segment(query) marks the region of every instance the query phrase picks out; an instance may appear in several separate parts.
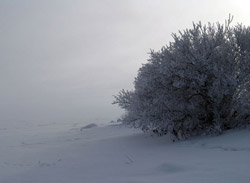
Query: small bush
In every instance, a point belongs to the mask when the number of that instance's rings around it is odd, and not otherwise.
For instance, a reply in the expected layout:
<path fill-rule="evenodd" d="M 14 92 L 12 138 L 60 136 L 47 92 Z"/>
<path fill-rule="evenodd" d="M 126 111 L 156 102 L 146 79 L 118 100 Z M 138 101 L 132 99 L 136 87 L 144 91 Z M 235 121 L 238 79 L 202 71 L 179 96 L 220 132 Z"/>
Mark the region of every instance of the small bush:
<path fill-rule="evenodd" d="M 200 23 L 194 24 L 192 29 L 187 29 L 177 34 L 173 34 L 174 41 L 164 47 L 158 52 L 151 51 L 148 63 L 144 64 L 139 70 L 134 83 L 134 91 L 121 90 L 115 97 L 114 104 L 117 104 L 126 111 L 122 120 L 124 124 L 147 131 L 151 131 L 160 135 L 169 133 L 175 138 L 179 140 L 198 135 L 211 134 L 219 134 L 224 131 L 233 128 L 246 126 L 250 121 L 250 27 L 246 27 L 240 24 L 230 27 L 231 18 L 223 25 L 218 23 L 205 25 Z"/>

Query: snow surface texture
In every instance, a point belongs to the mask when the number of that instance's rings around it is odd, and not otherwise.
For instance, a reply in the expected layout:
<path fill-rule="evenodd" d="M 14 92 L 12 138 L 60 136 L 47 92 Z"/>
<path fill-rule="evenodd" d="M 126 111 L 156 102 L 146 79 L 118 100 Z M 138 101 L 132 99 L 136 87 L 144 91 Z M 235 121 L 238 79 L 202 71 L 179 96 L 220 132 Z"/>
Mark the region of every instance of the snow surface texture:
<path fill-rule="evenodd" d="M 161 137 L 153 137 L 149 134 L 144 134 L 140 131 L 115 125 L 106 126 L 102 125 L 89 125 L 93 128 L 82 128 L 81 124 L 60 124 L 54 123 L 37 125 L 26 123 L 12 125 L 0 127 L 0 183 L 113 183 L 212 183 L 248 183 L 250 180 L 250 130 L 235 131 L 216 137 L 193 138 L 182 142 L 171 142 L 167 136 Z"/>

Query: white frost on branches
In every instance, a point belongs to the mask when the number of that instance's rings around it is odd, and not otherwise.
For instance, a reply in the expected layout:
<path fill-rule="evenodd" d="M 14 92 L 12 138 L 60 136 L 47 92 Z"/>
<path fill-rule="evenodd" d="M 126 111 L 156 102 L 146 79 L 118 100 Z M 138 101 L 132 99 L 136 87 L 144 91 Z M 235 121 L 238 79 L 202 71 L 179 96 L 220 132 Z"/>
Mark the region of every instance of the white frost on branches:
<path fill-rule="evenodd" d="M 183 139 L 194 135 L 211 134 L 218 134 L 226 130 L 247 125 L 250 121 L 250 27 L 246 27 L 240 24 L 234 27 L 229 26 L 232 19 L 229 18 L 225 25 L 215 24 L 202 25 L 201 23 L 193 24 L 193 29 L 187 29 L 178 34 L 173 34 L 174 41 L 157 52 L 151 51 L 150 58 L 147 63 L 140 68 L 134 84 L 134 91 L 127 91 L 123 90 L 116 96 L 114 102 L 126 110 L 126 114 L 123 119 L 123 123 L 135 127 L 140 128 L 145 131 L 152 131 L 161 135 L 168 133 L 172 134 L 176 139 Z"/>

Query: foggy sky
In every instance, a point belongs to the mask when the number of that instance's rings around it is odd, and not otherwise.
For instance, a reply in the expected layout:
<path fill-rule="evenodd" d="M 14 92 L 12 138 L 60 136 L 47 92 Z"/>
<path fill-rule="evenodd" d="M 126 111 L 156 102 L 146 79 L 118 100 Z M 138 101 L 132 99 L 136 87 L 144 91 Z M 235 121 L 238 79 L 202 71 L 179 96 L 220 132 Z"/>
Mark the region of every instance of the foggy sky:
<path fill-rule="evenodd" d="M 250 25 L 250 14 L 248 10 L 249 4 L 247 0 L 243 1 L 213 0 L 208 1 L 194 0 L 178 0 L 174 1 L 166 0 L 42 0 L 21 0 L 17 1 L 0 0 L 0 121 L 7 120 L 20 120 L 46 122 L 50 121 L 75 122 L 93 122 L 99 119 L 105 121 L 114 120 L 123 112 L 116 106 L 111 105 L 113 99 L 112 95 L 116 94 L 121 88 L 132 89 L 134 79 L 141 64 L 147 61 L 149 49 L 158 50 L 171 41 L 171 33 L 176 32 L 192 26 L 192 22 L 202 21 L 203 23 L 219 21 L 223 23 L 230 13 L 234 16 L 234 23 L 241 22 L 246 25 Z"/>

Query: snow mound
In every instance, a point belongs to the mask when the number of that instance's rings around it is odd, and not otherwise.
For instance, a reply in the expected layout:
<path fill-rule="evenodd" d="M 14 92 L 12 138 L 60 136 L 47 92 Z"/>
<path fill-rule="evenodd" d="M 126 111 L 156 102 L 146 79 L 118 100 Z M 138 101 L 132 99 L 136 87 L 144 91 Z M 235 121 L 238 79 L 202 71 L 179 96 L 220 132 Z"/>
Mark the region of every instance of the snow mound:
<path fill-rule="evenodd" d="M 94 123 L 90 123 L 92 124 L 89 124 L 81 128 L 80 131 L 84 130 L 85 129 L 93 128 L 98 126 L 98 125 Z"/>

